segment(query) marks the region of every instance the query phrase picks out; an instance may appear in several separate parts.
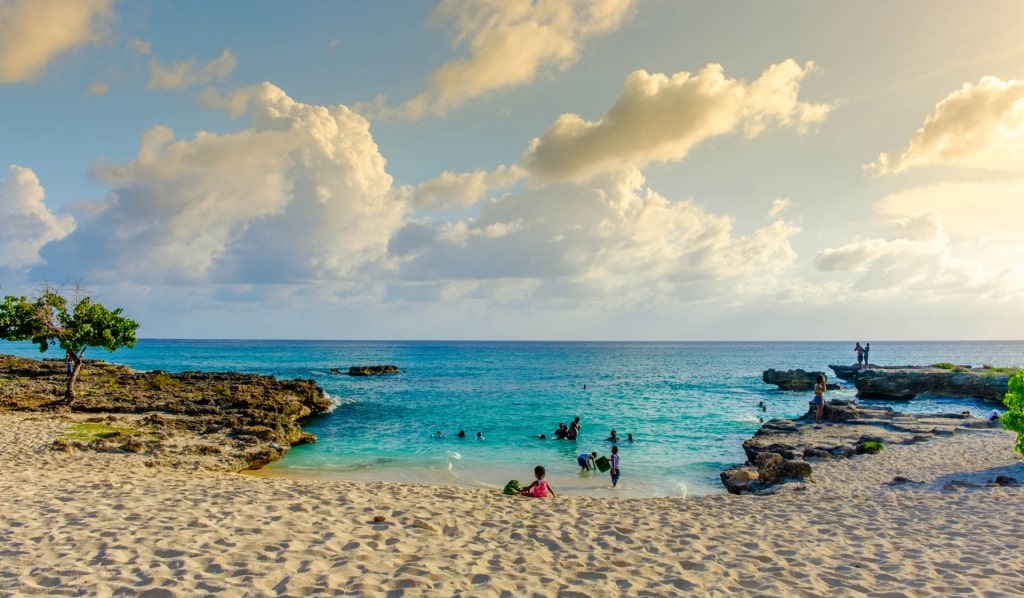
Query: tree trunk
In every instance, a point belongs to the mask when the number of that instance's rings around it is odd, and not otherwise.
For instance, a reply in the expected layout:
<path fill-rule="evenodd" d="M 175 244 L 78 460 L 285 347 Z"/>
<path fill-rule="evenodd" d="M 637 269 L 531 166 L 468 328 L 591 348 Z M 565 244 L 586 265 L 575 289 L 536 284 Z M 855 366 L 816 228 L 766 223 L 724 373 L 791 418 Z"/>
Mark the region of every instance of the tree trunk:
<path fill-rule="evenodd" d="M 75 356 L 73 362 L 73 368 L 70 374 L 67 378 L 67 383 L 65 395 L 66 405 L 71 406 L 74 402 L 76 397 L 74 388 L 78 375 L 83 363 L 80 357 Z"/>

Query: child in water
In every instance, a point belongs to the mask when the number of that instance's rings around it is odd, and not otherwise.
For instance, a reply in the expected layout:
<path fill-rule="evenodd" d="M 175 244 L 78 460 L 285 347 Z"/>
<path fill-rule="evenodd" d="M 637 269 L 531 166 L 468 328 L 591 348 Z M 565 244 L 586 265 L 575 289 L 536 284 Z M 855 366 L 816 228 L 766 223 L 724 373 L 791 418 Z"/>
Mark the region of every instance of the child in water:
<path fill-rule="evenodd" d="M 555 498 L 555 493 L 544 478 L 546 474 L 546 470 L 543 466 L 539 465 L 534 468 L 535 479 L 530 485 L 523 489 L 520 493 L 522 495 L 539 498 L 545 498 L 550 494 L 551 498 Z"/>

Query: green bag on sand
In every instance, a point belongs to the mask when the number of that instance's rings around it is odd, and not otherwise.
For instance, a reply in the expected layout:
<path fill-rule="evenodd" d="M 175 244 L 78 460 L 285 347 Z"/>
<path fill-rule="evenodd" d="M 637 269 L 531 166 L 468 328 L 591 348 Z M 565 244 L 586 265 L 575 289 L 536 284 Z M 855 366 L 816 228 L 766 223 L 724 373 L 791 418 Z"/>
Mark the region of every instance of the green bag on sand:
<path fill-rule="evenodd" d="M 606 456 L 601 456 L 595 460 L 595 464 L 601 473 L 607 472 L 610 468 L 610 462 Z"/>
<path fill-rule="evenodd" d="M 508 482 L 505 486 L 503 490 L 503 494 L 508 495 L 518 494 L 521 490 L 521 486 L 518 480 L 513 479 Z"/>

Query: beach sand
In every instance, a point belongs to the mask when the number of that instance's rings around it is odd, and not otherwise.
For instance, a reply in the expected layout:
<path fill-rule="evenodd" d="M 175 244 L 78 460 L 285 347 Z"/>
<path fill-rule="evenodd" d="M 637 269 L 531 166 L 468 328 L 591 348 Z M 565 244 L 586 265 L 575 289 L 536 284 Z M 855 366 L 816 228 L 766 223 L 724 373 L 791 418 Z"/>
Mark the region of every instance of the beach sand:
<path fill-rule="evenodd" d="M 617 499 L 563 495 L 547 500 L 503 496 L 495 492 L 450 487 L 285 479 L 148 466 L 143 455 L 52 451 L 49 446 L 68 424 L 45 414 L 7 414 L 0 417 L 0 595 L 181 596 L 453 595 L 470 596 L 878 596 L 1024 596 L 1024 488 L 984 485 L 1002 474 L 1024 481 L 1024 466 L 1012 450 L 1014 435 L 1000 430 L 970 430 L 918 444 L 886 447 L 883 453 L 815 464 L 814 481 L 768 497 L 717 495 L 692 498 Z M 924 484 L 886 485 L 900 475 Z M 533 464 L 524 464 L 522 479 L 528 479 Z"/>

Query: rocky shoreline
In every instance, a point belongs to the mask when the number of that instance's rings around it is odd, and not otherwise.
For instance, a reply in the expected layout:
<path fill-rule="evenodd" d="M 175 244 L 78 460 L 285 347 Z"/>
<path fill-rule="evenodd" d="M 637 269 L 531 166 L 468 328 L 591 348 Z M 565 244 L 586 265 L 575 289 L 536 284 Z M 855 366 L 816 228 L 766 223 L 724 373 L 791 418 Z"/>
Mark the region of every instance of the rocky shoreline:
<path fill-rule="evenodd" d="M 70 407 L 64 406 L 65 370 L 62 360 L 35 360 L 0 354 L 0 412 L 42 412 L 67 421 L 70 428 L 86 424 L 96 433 L 83 439 L 70 434 L 55 440 L 53 449 L 68 451 L 87 450 L 144 454 L 152 465 L 199 468 L 220 471 L 255 470 L 284 456 L 292 446 L 315 442 L 317 437 L 301 429 L 300 421 L 330 411 L 334 405 L 313 380 L 278 380 L 274 377 L 248 374 L 199 372 L 169 373 L 160 371 L 142 372 L 96 360 L 87 360 L 78 378 L 76 403 Z"/>
<path fill-rule="evenodd" d="M 910 400 L 922 395 L 934 395 L 958 397 L 971 397 L 1001 405 L 1008 388 L 1009 378 L 1017 371 L 1010 368 L 973 367 L 964 365 L 943 368 L 932 366 L 876 366 L 866 367 L 829 365 L 837 377 L 852 383 L 856 386 L 859 398 L 866 400 Z"/>
<path fill-rule="evenodd" d="M 813 409 L 797 420 L 775 419 L 766 422 L 743 446 L 748 460 L 745 465 L 729 469 L 719 474 L 723 484 L 731 494 L 772 494 L 785 490 L 801 489 L 800 482 L 811 479 L 813 471 L 811 460 L 839 459 L 884 450 L 885 445 L 910 444 L 927 441 L 939 436 L 951 436 L 971 429 L 1000 427 L 999 421 L 991 422 L 966 414 L 912 414 L 899 412 L 887 407 L 870 407 L 853 401 L 829 400 L 825 405 L 822 424 L 815 426 Z"/>

